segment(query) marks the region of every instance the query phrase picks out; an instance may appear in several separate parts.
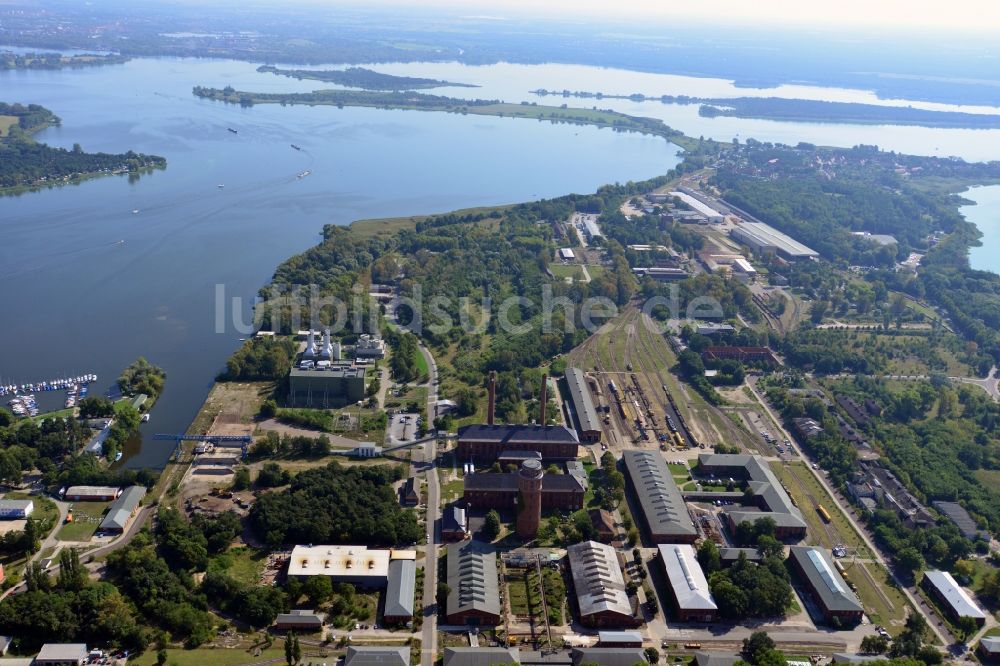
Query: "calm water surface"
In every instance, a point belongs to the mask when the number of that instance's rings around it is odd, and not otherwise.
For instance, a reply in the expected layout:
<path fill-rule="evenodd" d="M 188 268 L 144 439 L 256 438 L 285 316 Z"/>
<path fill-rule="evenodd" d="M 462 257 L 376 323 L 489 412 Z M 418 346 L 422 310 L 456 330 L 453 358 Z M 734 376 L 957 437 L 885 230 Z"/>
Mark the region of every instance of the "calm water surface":
<path fill-rule="evenodd" d="M 676 148 L 660 139 L 591 128 L 507 119 L 397 111 L 267 106 L 246 109 L 195 99 L 189 91 L 198 84 L 281 90 L 313 88 L 310 84 L 256 73 L 252 64 L 223 61 L 150 59 L 79 71 L 0 72 L 2 99 L 43 104 L 62 118 L 62 126 L 41 132 L 38 140 L 68 148 L 78 141 L 86 150 L 119 152 L 129 149 L 166 156 L 170 166 L 133 184 L 118 176 L 0 200 L 0 282 L 3 288 L 3 322 L 0 328 L 0 378 L 7 381 L 39 381 L 70 373 L 96 372 L 102 377 L 95 390 L 103 391 L 123 367 L 142 354 L 168 371 L 167 389 L 144 430 L 145 444 L 126 452 L 129 466 L 161 466 L 171 451 L 169 443 L 149 441 L 149 433 L 184 431 L 241 334 L 215 332 L 215 289 L 222 283 L 228 294 L 250 299 L 284 259 L 316 243 L 323 225 L 362 218 L 425 213 L 591 191 L 602 184 L 661 175 L 677 163 Z M 50 395 L 48 407 L 61 403 L 61 396 Z"/>
<path fill-rule="evenodd" d="M 960 210 L 968 220 L 976 224 L 983 235 L 981 239 L 982 246 L 970 249 L 970 264 L 973 268 L 1000 273 L 1000 185 L 971 188 L 961 194 L 962 197 L 976 202 L 976 205 L 964 206 Z"/>
<path fill-rule="evenodd" d="M 63 118 L 62 126 L 41 132 L 39 139 L 54 145 L 117 152 L 129 149 L 167 156 L 169 168 L 133 183 L 116 177 L 0 200 L 0 281 L 3 285 L 4 322 L 0 329 L 0 380 L 29 381 L 85 372 L 101 374 L 100 391 L 133 359 L 143 354 L 168 371 L 167 389 L 143 433 L 184 431 L 241 334 L 215 332 L 216 284 L 248 302 L 282 260 L 314 244 L 323 225 L 361 218 L 417 214 L 591 191 L 601 184 L 661 175 L 678 162 L 675 148 L 659 139 L 590 128 L 532 121 L 400 111 L 267 106 L 245 109 L 193 98 L 191 87 L 203 85 L 261 91 L 309 91 L 330 85 L 257 73 L 249 63 L 185 59 L 142 59 L 118 66 L 66 71 L 0 72 L 2 100 L 41 103 Z M 527 92 L 536 88 L 723 97 L 751 95 L 906 105 L 908 101 L 883 101 L 866 91 L 797 86 L 763 89 L 736 88 L 728 81 L 566 65 L 467 65 L 419 63 L 375 66 L 381 71 L 480 84 L 481 88 L 442 88 L 431 92 L 459 97 L 592 106 L 659 118 L 690 135 L 846 146 L 864 143 L 918 155 L 956 155 L 971 160 L 1000 159 L 1000 131 L 784 122 L 699 117 L 697 107 L 613 100 L 543 99 Z M 976 189 L 965 195 L 981 204 L 963 211 L 984 230 L 988 247 L 973 252 L 973 265 L 998 271 L 1000 187 Z M 148 440 L 126 452 L 128 466 L 161 465 L 170 453 L 169 444 Z M 914 103 L 919 107 L 997 113 L 1000 109 Z M 51 395 L 49 407 L 62 400 Z"/>

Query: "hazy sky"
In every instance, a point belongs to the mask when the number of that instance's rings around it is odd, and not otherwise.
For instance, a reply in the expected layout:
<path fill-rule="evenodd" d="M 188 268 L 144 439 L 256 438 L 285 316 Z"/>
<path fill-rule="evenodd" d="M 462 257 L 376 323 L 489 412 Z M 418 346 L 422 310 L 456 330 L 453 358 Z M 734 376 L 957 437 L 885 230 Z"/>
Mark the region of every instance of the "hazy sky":
<path fill-rule="evenodd" d="M 936 28 L 944 30 L 1000 31 L 1000 2 L 992 0 L 841 0 L 692 0 L 415 0 L 408 2 L 397 0 L 374 0 L 378 3 L 404 5 L 412 8 L 423 5 L 453 8 L 463 13 L 504 16 L 514 13 L 537 13 L 568 18 L 588 16 L 606 16 L 629 20 L 645 18 L 717 21 L 721 23 L 806 24 L 816 27 L 826 27 L 838 24 L 882 28 Z"/>

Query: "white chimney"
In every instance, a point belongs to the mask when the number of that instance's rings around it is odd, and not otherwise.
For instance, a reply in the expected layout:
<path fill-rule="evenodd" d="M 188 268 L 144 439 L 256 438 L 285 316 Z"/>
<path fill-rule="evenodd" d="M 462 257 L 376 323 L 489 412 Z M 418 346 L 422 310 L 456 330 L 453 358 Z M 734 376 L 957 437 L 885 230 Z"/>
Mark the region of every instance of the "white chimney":
<path fill-rule="evenodd" d="M 316 354 L 315 341 L 314 332 L 311 328 L 308 333 L 307 340 L 307 344 L 305 352 L 305 356 L 315 356 Z"/>
<path fill-rule="evenodd" d="M 333 342 L 332 349 L 332 359 L 337 361 L 342 360 L 342 348 L 340 342 Z"/>
<path fill-rule="evenodd" d="M 331 342 L 331 334 L 329 329 L 325 329 L 324 332 L 323 347 L 322 345 L 321 356 L 327 358 L 332 358 L 333 352 Z"/>

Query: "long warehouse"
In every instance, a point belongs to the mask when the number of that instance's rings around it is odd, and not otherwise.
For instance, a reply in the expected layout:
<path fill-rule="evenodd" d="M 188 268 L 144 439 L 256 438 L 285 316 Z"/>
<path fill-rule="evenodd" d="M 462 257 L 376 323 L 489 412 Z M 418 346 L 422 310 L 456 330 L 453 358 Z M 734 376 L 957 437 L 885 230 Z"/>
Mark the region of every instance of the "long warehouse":
<path fill-rule="evenodd" d="M 576 428 L 580 441 L 595 443 L 601 440 L 602 432 L 599 418 L 587 385 L 587 381 L 583 371 L 578 368 L 566 368 L 565 377 L 568 388 Z"/>
<path fill-rule="evenodd" d="M 774 228 L 766 224 L 758 222 L 743 222 L 732 230 L 731 237 L 735 240 L 750 247 L 754 252 L 775 252 L 789 259 L 814 258 L 820 256 L 817 252 Z"/>
<path fill-rule="evenodd" d="M 675 482 L 667 464 L 659 452 L 640 450 L 627 450 L 622 454 L 627 473 L 627 477 L 639 502 L 645 523 L 651 539 L 657 543 L 693 543 L 699 536 L 680 491 Z"/>

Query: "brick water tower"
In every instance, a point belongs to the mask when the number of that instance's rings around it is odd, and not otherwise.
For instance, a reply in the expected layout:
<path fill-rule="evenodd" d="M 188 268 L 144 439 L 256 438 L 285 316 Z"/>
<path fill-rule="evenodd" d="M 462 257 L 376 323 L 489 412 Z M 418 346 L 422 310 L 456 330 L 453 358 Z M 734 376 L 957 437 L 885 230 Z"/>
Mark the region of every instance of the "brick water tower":
<path fill-rule="evenodd" d="M 536 535 L 540 525 L 541 515 L 541 495 L 543 479 L 543 470 L 541 460 L 529 459 L 524 461 L 518 474 L 518 500 L 516 526 L 516 534 L 523 539 L 531 539 Z"/>

